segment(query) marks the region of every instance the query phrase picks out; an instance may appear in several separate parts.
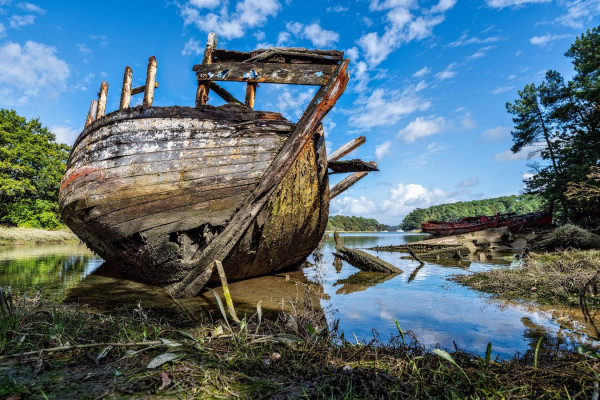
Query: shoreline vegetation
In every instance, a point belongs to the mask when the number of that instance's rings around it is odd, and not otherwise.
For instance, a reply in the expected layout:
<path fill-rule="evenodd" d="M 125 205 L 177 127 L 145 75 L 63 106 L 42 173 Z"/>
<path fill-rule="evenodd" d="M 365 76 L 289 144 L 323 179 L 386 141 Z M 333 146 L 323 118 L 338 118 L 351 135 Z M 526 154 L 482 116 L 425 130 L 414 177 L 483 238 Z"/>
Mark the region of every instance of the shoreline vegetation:
<path fill-rule="evenodd" d="M 79 240 L 77 236 L 67 228 L 52 230 L 33 228 L 7 227 L 0 226 L 0 246 L 15 245 L 40 244 L 56 244 L 78 242 Z"/>
<path fill-rule="evenodd" d="M 477 355 L 458 350 L 425 349 L 410 331 L 403 331 L 396 321 L 398 334 L 385 341 L 377 335 L 368 343 L 346 337 L 333 326 L 327 327 L 323 312 L 317 312 L 311 304 L 297 303 L 273 319 L 263 318 L 259 302 L 254 314 L 234 323 L 221 304 L 221 315 L 196 320 L 193 324 L 180 324 L 152 318 L 142 305 L 110 315 L 94 314 L 77 304 L 54 304 L 37 297 L 8 300 L 7 292 L 2 292 L 2 318 L 0 322 L 0 396 L 12 398 L 135 398 L 151 396 L 185 398 L 298 398 L 302 399 L 357 398 L 382 399 L 405 398 L 464 398 L 513 397 L 526 398 L 593 397 L 600 367 L 600 358 L 594 351 L 580 347 L 578 352 L 559 350 L 547 337 L 533 338 L 525 354 L 506 360 L 494 359 L 492 342 Z"/>

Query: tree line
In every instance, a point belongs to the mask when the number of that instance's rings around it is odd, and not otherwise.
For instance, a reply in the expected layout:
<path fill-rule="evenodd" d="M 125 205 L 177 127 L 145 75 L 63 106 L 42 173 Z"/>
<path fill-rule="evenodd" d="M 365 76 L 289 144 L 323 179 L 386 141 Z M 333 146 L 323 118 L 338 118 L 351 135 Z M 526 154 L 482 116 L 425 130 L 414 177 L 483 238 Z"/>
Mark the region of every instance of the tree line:
<path fill-rule="evenodd" d="M 326 228 L 329 231 L 380 231 L 387 230 L 387 226 L 376 221 L 378 220 L 361 217 L 336 215 L 334 216 L 330 216 Z"/>
<path fill-rule="evenodd" d="M 523 195 L 519 196 L 513 195 L 487 199 L 452 203 L 432 206 L 427 208 L 417 208 L 407 215 L 402 222 L 400 227 L 404 230 L 409 230 L 420 229 L 422 222 L 433 220 L 455 222 L 467 216 L 491 215 L 507 213 L 513 212 L 517 214 L 524 214 L 541 210 L 545 207 L 545 201 L 541 196 Z"/>

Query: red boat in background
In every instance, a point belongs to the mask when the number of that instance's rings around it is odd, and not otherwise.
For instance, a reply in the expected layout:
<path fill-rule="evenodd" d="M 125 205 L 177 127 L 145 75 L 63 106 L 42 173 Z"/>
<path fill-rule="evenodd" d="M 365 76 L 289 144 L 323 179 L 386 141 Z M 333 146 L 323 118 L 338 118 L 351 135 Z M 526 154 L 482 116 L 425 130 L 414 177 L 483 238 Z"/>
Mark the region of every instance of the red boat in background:
<path fill-rule="evenodd" d="M 499 227 L 509 227 L 511 230 L 516 229 L 522 230 L 528 228 L 547 228 L 551 226 L 552 222 L 553 207 L 551 204 L 549 207 L 541 211 L 520 215 L 514 213 L 498 214 L 494 216 L 487 216 L 483 215 L 476 217 L 466 217 L 457 222 L 451 222 L 429 221 L 421 224 L 423 232 L 432 234 L 438 236 L 444 236 L 461 234 Z"/>

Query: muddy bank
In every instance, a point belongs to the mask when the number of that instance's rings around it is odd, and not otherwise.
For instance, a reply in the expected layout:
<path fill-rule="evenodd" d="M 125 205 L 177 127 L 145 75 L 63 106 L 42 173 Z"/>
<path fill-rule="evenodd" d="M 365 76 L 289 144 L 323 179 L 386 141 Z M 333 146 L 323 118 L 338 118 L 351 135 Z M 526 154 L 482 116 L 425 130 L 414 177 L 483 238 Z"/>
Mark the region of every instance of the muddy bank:
<path fill-rule="evenodd" d="M 56 244 L 74 242 L 78 242 L 79 240 L 75 234 L 68 229 L 54 230 L 49 230 L 30 228 L 25 228 L 3 227 L 0 226 L 0 245 L 13 245 L 36 244 Z"/>

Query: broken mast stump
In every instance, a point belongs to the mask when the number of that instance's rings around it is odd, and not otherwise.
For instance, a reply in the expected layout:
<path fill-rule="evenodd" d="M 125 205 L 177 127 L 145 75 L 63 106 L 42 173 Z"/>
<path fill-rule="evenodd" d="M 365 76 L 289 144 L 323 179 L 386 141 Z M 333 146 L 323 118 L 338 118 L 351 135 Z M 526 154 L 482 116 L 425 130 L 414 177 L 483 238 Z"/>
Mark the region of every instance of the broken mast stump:
<path fill-rule="evenodd" d="M 120 109 L 124 109 L 129 107 L 131 95 L 132 73 L 132 69 L 128 66 L 126 66 L 124 74 L 121 94 L 120 105 Z"/>
<path fill-rule="evenodd" d="M 107 98 L 108 87 L 108 83 L 106 81 L 102 81 L 101 84 L 100 91 L 98 94 L 98 101 L 97 106 L 96 119 L 98 119 L 104 116 L 105 114 Z"/>
<path fill-rule="evenodd" d="M 208 96 L 210 85 L 210 81 L 206 80 L 200 81 L 199 79 L 196 95 L 196 102 L 195 100 L 196 107 L 206 104 L 208 100 Z M 202 64 L 212 64 L 212 54 L 214 49 L 216 49 L 218 43 L 218 39 L 217 35 L 212 31 L 208 36 L 206 47 L 203 58 Z"/>
<path fill-rule="evenodd" d="M 154 92 L 156 81 L 157 62 L 155 56 L 150 56 L 147 70 L 146 81 L 144 93 L 143 106 L 146 107 L 152 107 Z"/>
<path fill-rule="evenodd" d="M 90 108 L 89 109 L 87 118 L 84 127 L 86 127 L 92 122 L 96 119 L 97 107 L 97 100 L 92 100 L 90 104 Z"/>

